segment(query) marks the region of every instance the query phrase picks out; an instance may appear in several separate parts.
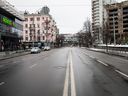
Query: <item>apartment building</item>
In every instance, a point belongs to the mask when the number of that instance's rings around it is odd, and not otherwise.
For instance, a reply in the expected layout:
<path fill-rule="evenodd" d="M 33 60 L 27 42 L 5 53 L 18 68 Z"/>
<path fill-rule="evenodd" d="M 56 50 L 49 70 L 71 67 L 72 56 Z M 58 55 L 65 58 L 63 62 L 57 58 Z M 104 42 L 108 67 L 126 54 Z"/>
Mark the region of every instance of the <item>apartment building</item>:
<path fill-rule="evenodd" d="M 35 47 L 36 46 L 38 45 L 36 44 L 42 43 L 40 44 L 46 45 L 46 44 L 50 45 L 51 43 L 55 43 L 56 41 L 56 36 L 58 33 L 58 28 L 57 28 L 55 20 L 54 20 L 50 14 L 49 15 L 50 9 L 46 6 L 44 7 L 40 10 L 40 12 L 30 14 L 27 12 L 24 13 L 24 16 L 25 20 L 23 26 L 23 42 L 28 45 L 31 46 L 33 46 L 33 42 Z"/>
<path fill-rule="evenodd" d="M 128 1 L 126 1 L 119 3 L 109 4 L 104 7 L 106 7 L 107 15 L 107 20 L 109 32 L 108 31 L 109 37 L 109 43 L 121 44 L 125 44 L 128 43 Z"/>
<path fill-rule="evenodd" d="M 94 43 L 96 44 L 103 43 L 103 35 L 102 37 L 103 31 L 103 22 L 104 18 L 103 20 L 104 17 L 105 12 L 104 14 L 105 11 L 104 10 L 104 5 L 116 2 L 113 0 L 92 0 L 92 31 L 94 36 L 95 42 Z"/>

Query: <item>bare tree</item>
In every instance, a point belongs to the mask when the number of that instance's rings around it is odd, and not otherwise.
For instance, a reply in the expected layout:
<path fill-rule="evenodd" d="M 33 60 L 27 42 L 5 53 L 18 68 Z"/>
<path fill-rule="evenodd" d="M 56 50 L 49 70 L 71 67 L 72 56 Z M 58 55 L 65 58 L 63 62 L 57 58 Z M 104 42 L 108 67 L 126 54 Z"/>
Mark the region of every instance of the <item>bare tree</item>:
<path fill-rule="evenodd" d="M 89 18 L 88 17 L 84 23 L 83 30 L 85 34 L 85 39 L 86 45 L 88 48 L 91 44 L 92 46 L 92 33 L 91 26 L 92 28 L 91 22 Z"/>
<path fill-rule="evenodd" d="M 90 19 L 88 18 L 87 18 L 83 25 L 83 29 L 78 32 L 77 35 L 79 43 L 79 46 L 83 46 L 88 47 L 92 45 L 93 38 L 92 37 L 91 23 Z"/>

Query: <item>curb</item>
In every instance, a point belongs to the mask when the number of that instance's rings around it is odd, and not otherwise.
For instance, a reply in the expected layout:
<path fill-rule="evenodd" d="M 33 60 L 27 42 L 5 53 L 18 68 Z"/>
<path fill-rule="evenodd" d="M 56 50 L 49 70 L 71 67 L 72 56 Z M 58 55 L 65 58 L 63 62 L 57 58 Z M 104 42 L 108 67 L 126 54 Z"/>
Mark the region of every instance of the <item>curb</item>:
<path fill-rule="evenodd" d="M 30 54 L 30 52 L 22 54 L 19 54 L 15 55 L 3 58 L 0 58 L 0 61 L 12 58 L 16 57 L 20 57 L 21 56 Z"/>

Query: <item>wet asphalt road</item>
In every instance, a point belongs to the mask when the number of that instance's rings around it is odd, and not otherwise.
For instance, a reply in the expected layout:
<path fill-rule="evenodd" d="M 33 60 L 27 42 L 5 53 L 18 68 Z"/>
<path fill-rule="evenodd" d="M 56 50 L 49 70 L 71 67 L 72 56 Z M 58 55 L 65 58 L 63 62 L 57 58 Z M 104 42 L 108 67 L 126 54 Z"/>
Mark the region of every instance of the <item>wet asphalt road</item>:
<path fill-rule="evenodd" d="M 66 78 L 66 74 L 67 72 L 69 74 L 69 78 L 67 78 L 69 82 L 67 87 L 69 96 L 72 92 L 76 93 L 76 96 L 128 96 L 128 83 L 121 78 L 119 74 L 115 72 L 112 68 L 109 68 L 98 62 L 94 59 L 89 57 L 88 55 L 91 55 L 98 58 L 99 54 L 98 53 L 87 51 L 89 50 L 78 48 L 61 48 L 59 49 L 54 49 L 50 51 L 43 52 L 39 54 L 31 54 L 14 58 L 9 59 L 0 61 L 0 64 L 4 66 L 0 68 L 0 96 L 67 96 L 63 93 L 67 91 L 64 91 Z M 120 60 L 114 62 L 112 61 L 114 57 L 107 63 L 113 63 L 120 62 Z M 69 72 L 67 71 L 68 67 L 68 63 L 71 63 L 72 61 L 72 66 L 69 64 Z M 101 56 L 104 61 L 103 57 L 104 55 L 104 58 L 108 58 L 106 54 Z M 122 63 L 127 63 L 127 61 L 122 59 Z M 70 90 L 72 89 L 72 84 L 74 84 L 74 91 Z M 74 75 L 74 80 L 72 80 L 71 75 Z M 74 73 L 70 75 L 73 69 Z M 69 60 L 70 54 L 72 58 L 70 58 Z"/>

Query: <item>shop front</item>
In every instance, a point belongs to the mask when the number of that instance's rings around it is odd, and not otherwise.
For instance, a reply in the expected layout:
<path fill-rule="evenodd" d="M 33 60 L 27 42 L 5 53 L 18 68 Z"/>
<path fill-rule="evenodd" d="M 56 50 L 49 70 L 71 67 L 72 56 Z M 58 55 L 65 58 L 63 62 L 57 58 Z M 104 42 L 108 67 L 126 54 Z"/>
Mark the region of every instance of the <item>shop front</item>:
<path fill-rule="evenodd" d="M 22 26 L 22 25 L 17 23 L 17 22 L 14 21 L 16 20 L 13 20 L 7 17 L 0 14 L 0 51 L 8 51 L 6 50 L 11 51 L 19 49 L 20 45 L 21 38 Z"/>

